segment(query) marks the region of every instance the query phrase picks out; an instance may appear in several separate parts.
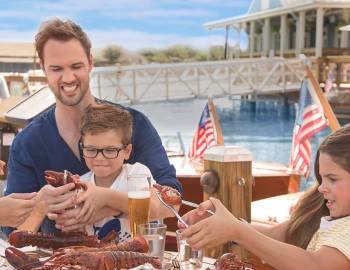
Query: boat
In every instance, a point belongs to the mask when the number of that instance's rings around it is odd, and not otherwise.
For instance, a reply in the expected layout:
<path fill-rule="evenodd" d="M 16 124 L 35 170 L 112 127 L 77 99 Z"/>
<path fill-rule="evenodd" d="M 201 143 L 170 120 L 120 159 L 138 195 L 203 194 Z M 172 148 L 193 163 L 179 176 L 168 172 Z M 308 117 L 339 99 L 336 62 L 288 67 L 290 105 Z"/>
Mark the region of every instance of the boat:
<path fill-rule="evenodd" d="M 252 173 L 254 180 L 252 191 L 252 201 L 255 201 L 267 198 L 290 193 L 295 193 L 299 191 L 301 176 L 296 173 L 291 171 L 286 165 L 280 164 L 261 162 L 253 162 L 252 167 Z M 201 168 L 190 162 L 190 160 L 186 157 L 170 157 L 169 160 L 175 166 L 178 180 L 180 181 L 183 187 L 184 191 L 183 197 L 190 201 L 197 203 L 203 202 L 203 188 L 200 183 L 200 178 L 203 173 L 203 167 Z M 171 231 L 175 231 L 177 227 L 175 218 L 166 219 L 166 222 Z M 180 208 L 180 214 L 184 214 L 192 209 L 186 205 Z"/>

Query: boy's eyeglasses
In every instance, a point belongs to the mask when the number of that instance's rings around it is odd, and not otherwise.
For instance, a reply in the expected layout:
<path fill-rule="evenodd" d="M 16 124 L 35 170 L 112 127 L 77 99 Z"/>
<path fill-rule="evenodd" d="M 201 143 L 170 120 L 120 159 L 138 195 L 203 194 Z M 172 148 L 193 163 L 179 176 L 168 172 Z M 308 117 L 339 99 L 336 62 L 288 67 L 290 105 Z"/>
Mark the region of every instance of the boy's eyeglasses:
<path fill-rule="evenodd" d="M 80 148 L 82 149 L 83 156 L 87 158 L 96 158 L 98 154 L 98 153 L 102 153 L 103 156 L 107 159 L 113 159 L 118 157 L 120 151 L 124 150 L 127 146 L 125 145 L 121 147 L 112 147 L 102 148 L 86 147 L 85 148 L 83 144 L 80 144 Z"/>

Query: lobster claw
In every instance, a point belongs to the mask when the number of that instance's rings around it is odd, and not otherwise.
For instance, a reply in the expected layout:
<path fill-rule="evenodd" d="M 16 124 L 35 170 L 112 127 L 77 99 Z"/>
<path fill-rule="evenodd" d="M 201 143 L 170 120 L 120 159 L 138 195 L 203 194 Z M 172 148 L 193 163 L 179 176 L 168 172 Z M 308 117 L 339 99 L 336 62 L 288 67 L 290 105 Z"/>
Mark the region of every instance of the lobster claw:
<path fill-rule="evenodd" d="M 75 189 L 79 189 L 81 188 L 85 190 L 87 189 L 87 185 L 84 183 L 79 181 L 79 178 L 78 178 L 70 172 L 66 170 L 63 172 L 58 172 L 50 170 L 46 170 L 44 173 L 44 176 L 47 183 L 55 187 L 63 186 L 64 185 L 68 183 L 75 183 Z"/>
<path fill-rule="evenodd" d="M 43 262 L 40 262 L 39 259 L 32 258 L 21 251 L 13 247 L 7 247 L 5 251 L 5 255 L 8 262 L 16 269 L 24 270 L 28 270 L 32 269 L 36 267 L 39 267 L 43 265 Z"/>
<path fill-rule="evenodd" d="M 73 174 L 68 171 L 63 172 L 59 172 L 48 170 L 47 169 L 44 173 L 45 177 L 45 180 L 51 185 L 55 187 L 58 187 L 68 183 L 74 182 Z"/>

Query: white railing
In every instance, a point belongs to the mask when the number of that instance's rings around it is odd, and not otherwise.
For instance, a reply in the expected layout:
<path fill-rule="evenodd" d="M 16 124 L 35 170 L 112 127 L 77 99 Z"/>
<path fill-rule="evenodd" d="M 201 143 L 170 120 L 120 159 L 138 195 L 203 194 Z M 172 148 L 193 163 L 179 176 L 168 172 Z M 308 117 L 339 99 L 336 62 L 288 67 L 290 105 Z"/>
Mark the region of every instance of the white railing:
<path fill-rule="evenodd" d="M 94 68 L 91 78 L 91 85 L 93 93 L 100 98 L 122 103 L 125 102 L 133 104 L 152 101 L 164 101 L 194 98 L 204 98 L 209 95 L 215 97 L 230 95 L 241 95 L 254 94 L 259 95 L 266 94 L 281 93 L 298 90 L 304 74 L 303 62 L 298 59 L 270 58 L 267 59 L 242 59 L 226 61 L 204 62 L 173 64 L 158 64 L 131 66 L 109 67 L 104 67 Z"/>

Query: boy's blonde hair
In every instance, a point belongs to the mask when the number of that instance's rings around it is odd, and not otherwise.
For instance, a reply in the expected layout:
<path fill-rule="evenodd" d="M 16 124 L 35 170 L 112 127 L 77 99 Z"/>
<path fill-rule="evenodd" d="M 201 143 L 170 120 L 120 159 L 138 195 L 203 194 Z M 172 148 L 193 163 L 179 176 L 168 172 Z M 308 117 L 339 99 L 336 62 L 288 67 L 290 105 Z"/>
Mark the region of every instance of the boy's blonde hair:
<path fill-rule="evenodd" d="M 132 133 L 132 128 L 133 122 L 132 115 L 126 110 L 117 105 L 105 104 L 95 104 L 87 107 L 85 113 L 81 119 L 80 128 L 82 138 L 88 133 L 92 134 L 96 134 L 112 130 L 114 130 L 121 133 L 123 145 L 127 145 L 131 143 Z"/>

